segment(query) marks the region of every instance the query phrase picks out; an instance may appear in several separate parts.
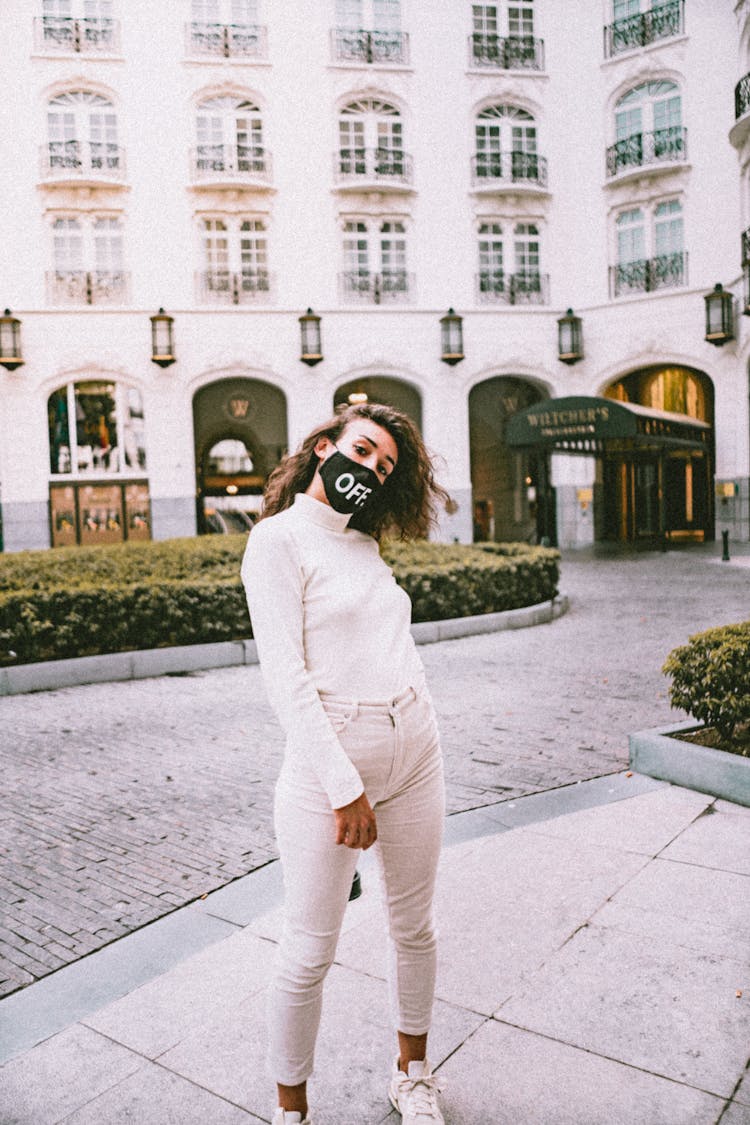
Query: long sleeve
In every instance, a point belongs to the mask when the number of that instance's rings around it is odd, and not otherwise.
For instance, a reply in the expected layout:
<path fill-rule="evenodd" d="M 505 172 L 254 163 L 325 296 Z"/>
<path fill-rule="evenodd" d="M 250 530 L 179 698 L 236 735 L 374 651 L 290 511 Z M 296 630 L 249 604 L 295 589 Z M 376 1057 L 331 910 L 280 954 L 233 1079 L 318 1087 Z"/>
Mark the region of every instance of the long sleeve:
<path fill-rule="evenodd" d="M 269 700 L 287 736 L 288 752 L 305 759 L 313 769 L 334 808 L 341 808 L 356 799 L 364 790 L 360 775 L 344 751 L 329 721 L 306 665 L 304 642 L 304 574 L 291 530 L 275 521 L 260 521 L 251 533 L 242 563 L 242 577 L 265 685 Z"/>

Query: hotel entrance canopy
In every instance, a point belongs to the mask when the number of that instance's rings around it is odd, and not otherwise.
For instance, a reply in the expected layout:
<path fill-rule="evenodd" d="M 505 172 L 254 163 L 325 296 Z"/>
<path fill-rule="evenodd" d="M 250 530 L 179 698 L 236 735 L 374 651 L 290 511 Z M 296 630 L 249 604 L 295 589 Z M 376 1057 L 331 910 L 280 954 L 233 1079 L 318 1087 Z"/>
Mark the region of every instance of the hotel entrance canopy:
<path fill-rule="evenodd" d="M 573 396 L 539 402 L 513 415 L 508 421 L 506 431 L 506 444 L 511 447 L 537 448 L 549 451 L 594 454 L 640 449 L 656 451 L 673 449 L 696 450 L 706 449 L 711 428 L 709 424 L 685 415 L 656 410 L 636 404 L 599 397 Z"/>

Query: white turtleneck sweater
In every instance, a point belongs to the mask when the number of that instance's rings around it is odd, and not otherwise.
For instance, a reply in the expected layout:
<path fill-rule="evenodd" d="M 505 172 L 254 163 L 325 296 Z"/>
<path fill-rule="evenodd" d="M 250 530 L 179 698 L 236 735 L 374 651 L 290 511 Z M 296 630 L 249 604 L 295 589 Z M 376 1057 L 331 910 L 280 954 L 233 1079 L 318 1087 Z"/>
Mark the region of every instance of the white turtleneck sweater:
<path fill-rule="evenodd" d="M 364 792 L 361 778 L 340 743 L 320 701 L 321 691 L 355 701 L 389 702 L 410 686 L 426 691 L 423 668 L 410 632 L 411 604 L 408 595 L 397 584 L 373 537 L 347 527 L 349 517 L 301 492 L 291 508 L 261 521 L 250 533 L 241 572 L 268 698 L 287 736 L 287 752 L 311 764 L 334 808 L 344 807 Z"/>

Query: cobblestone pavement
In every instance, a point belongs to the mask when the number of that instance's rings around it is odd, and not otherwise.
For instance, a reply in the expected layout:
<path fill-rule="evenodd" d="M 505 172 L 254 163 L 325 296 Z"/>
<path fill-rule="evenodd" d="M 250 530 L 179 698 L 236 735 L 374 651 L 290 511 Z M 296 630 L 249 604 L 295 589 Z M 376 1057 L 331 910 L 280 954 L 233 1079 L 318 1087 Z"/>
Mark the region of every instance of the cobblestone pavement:
<path fill-rule="evenodd" d="M 266 703 L 258 667 L 242 667 L 132 682 L 94 685 L 0 699 L 0 760 L 4 776 L 0 815 L 0 996 L 5 995 L 263 864 L 275 856 L 271 822 L 272 788 L 282 752 L 281 735 Z M 697 630 L 750 616 L 750 554 L 723 565 L 714 546 L 697 549 L 619 557 L 571 556 L 563 560 L 561 591 L 571 596 L 571 612 L 551 625 L 432 644 L 421 648 L 441 722 L 447 769 L 449 811 L 453 813 L 621 770 L 627 762 L 627 732 L 683 717 L 670 711 L 661 665 L 668 651 Z"/>

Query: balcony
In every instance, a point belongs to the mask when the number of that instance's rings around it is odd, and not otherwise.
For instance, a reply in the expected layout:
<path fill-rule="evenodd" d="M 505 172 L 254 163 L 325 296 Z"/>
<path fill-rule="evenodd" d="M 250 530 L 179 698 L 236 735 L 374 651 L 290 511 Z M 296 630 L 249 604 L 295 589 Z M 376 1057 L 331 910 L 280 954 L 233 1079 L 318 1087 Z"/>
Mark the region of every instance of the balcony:
<path fill-rule="evenodd" d="M 687 284 L 687 268 L 688 254 L 681 251 L 646 259 L 638 260 L 610 267 L 610 287 L 612 295 L 616 297 L 636 292 L 650 292 L 662 289 L 680 287 Z"/>
<path fill-rule="evenodd" d="M 105 186 L 124 186 L 126 171 L 124 150 L 116 144 L 101 142 L 83 142 L 71 141 L 50 142 L 40 147 L 40 181 L 49 186 L 57 184 L 67 186 L 71 184 L 90 187 Z"/>
<path fill-rule="evenodd" d="M 267 28 L 255 25 L 226 25 L 215 23 L 192 22 L 186 25 L 186 52 L 188 56 L 214 59 L 219 58 L 236 58 L 247 61 L 251 59 L 262 60 L 267 59 Z"/>
<path fill-rule="evenodd" d="M 731 130 L 729 136 L 730 141 L 738 150 L 742 146 L 750 133 L 750 74 L 746 74 L 735 87 L 735 124 Z"/>
<path fill-rule="evenodd" d="M 47 290 L 49 303 L 56 306 L 101 305 L 121 305 L 128 302 L 129 275 L 122 271 L 55 270 L 47 273 Z"/>
<path fill-rule="evenodd" d="M 372 149 L 358 148 L 345 148 L 334 154 L 334 179 L 340 190 L 375 190 L 387 192 L 397 192 L 410 191 L 412 183 L 412 157 L 400 150 L 381 148 Z"/>
<path fill-rule="evenodd" d="M 495 192 L 505 190 L 518 190 L 519 188 L 546 189 L 547 181 L 547 161 L 535 153 L 511 152 L 502 153 L 478 152 L 471 160 L 472 187 L 477 192 Z"/>
<path fill-rule="evenodd" d="M 340 276 L 340 283 L 343 299 L 348 302 L 356 301 L 367 304 L 402 303 L 409 301 L 414 289 L 414 275 L 400 269 L 386 269 L 379 273 L 375 273 L 365 270 L 344 272 Z"/>
<path fill-rule="evenodd" d="M 34 19 L 34 36 L 35 48 L 39 53 L 82 54 L 90 54 L 97 55 L 118 53 L 120 49 L 120 22 L 109 18 L 92 18 L 76 19 L 60 16 L 42 16 Z"/>
<path fill-rule="evenodd" d="M 271 277 L 265 268 L 255 268 L 234 272 L 222 269 L 204 271 L 198 274 L 197 284 L 200 303 L 239 306 L 267 303 L 270 299 L 271 289 Z"/>
<path fill-rule="evenodd" d="M 201 145 L 190 152 L 190 164 L 193 186 L 197 188 L 233 188 L 242 187 L 266 190 L 270 188 L 272 175 L 271 155 L 262 148 L 256 146 L 220 144 L 216 145 Z"/>
<path fill-rule="evenodd" d="M 650 132 L 634 134 L 617 142 L 606 150 L 606 173 L 608 178 L 618 177 L 622 178 L 629 174 L 640 174 L 646 171 L 659 172 L 664 166 L 685 163 L 687 156 L 687 129 L 680 127 L 671 127 Z"/>
<path fill-rule="evenodd" d="M 514 36 L 502 37 L 494 34 L 474 33 L 469 38 L 469 66 L 474 67 L 507 70 L 527 70 L 542 71 L 544 67 L 544 41 L 530 36 Z"/>
<path fill-rule="evenodd" d="M 667 0 L 665 2 L 654 6 L 648 11 L 619 20 L 604 28 L 604 54 L 607 59 L 621 53 L 644 47 L 661 40 L 674 37 L 684 32 L 684 0 Z"/>
<path fill-rule="evenodd" d="M 527 271 L 509 274 L 500 269 L 482 270 L 477 276 L 476 281 L 478 302 L 484 304 L 493 304 L 500 303 L 514 305 L 543 305 L 548 304 L 549 276 L 535 271 Z"/>
<path fill-rule="evenodd" d="M 409 35 L 398 31 L 384 31 L 341 28 L 335 28 L 331 34 L 332 55 L 334 62 L 352 62 L 368 64 L 390 64 L 407 65 L 409 61 Z"/>

